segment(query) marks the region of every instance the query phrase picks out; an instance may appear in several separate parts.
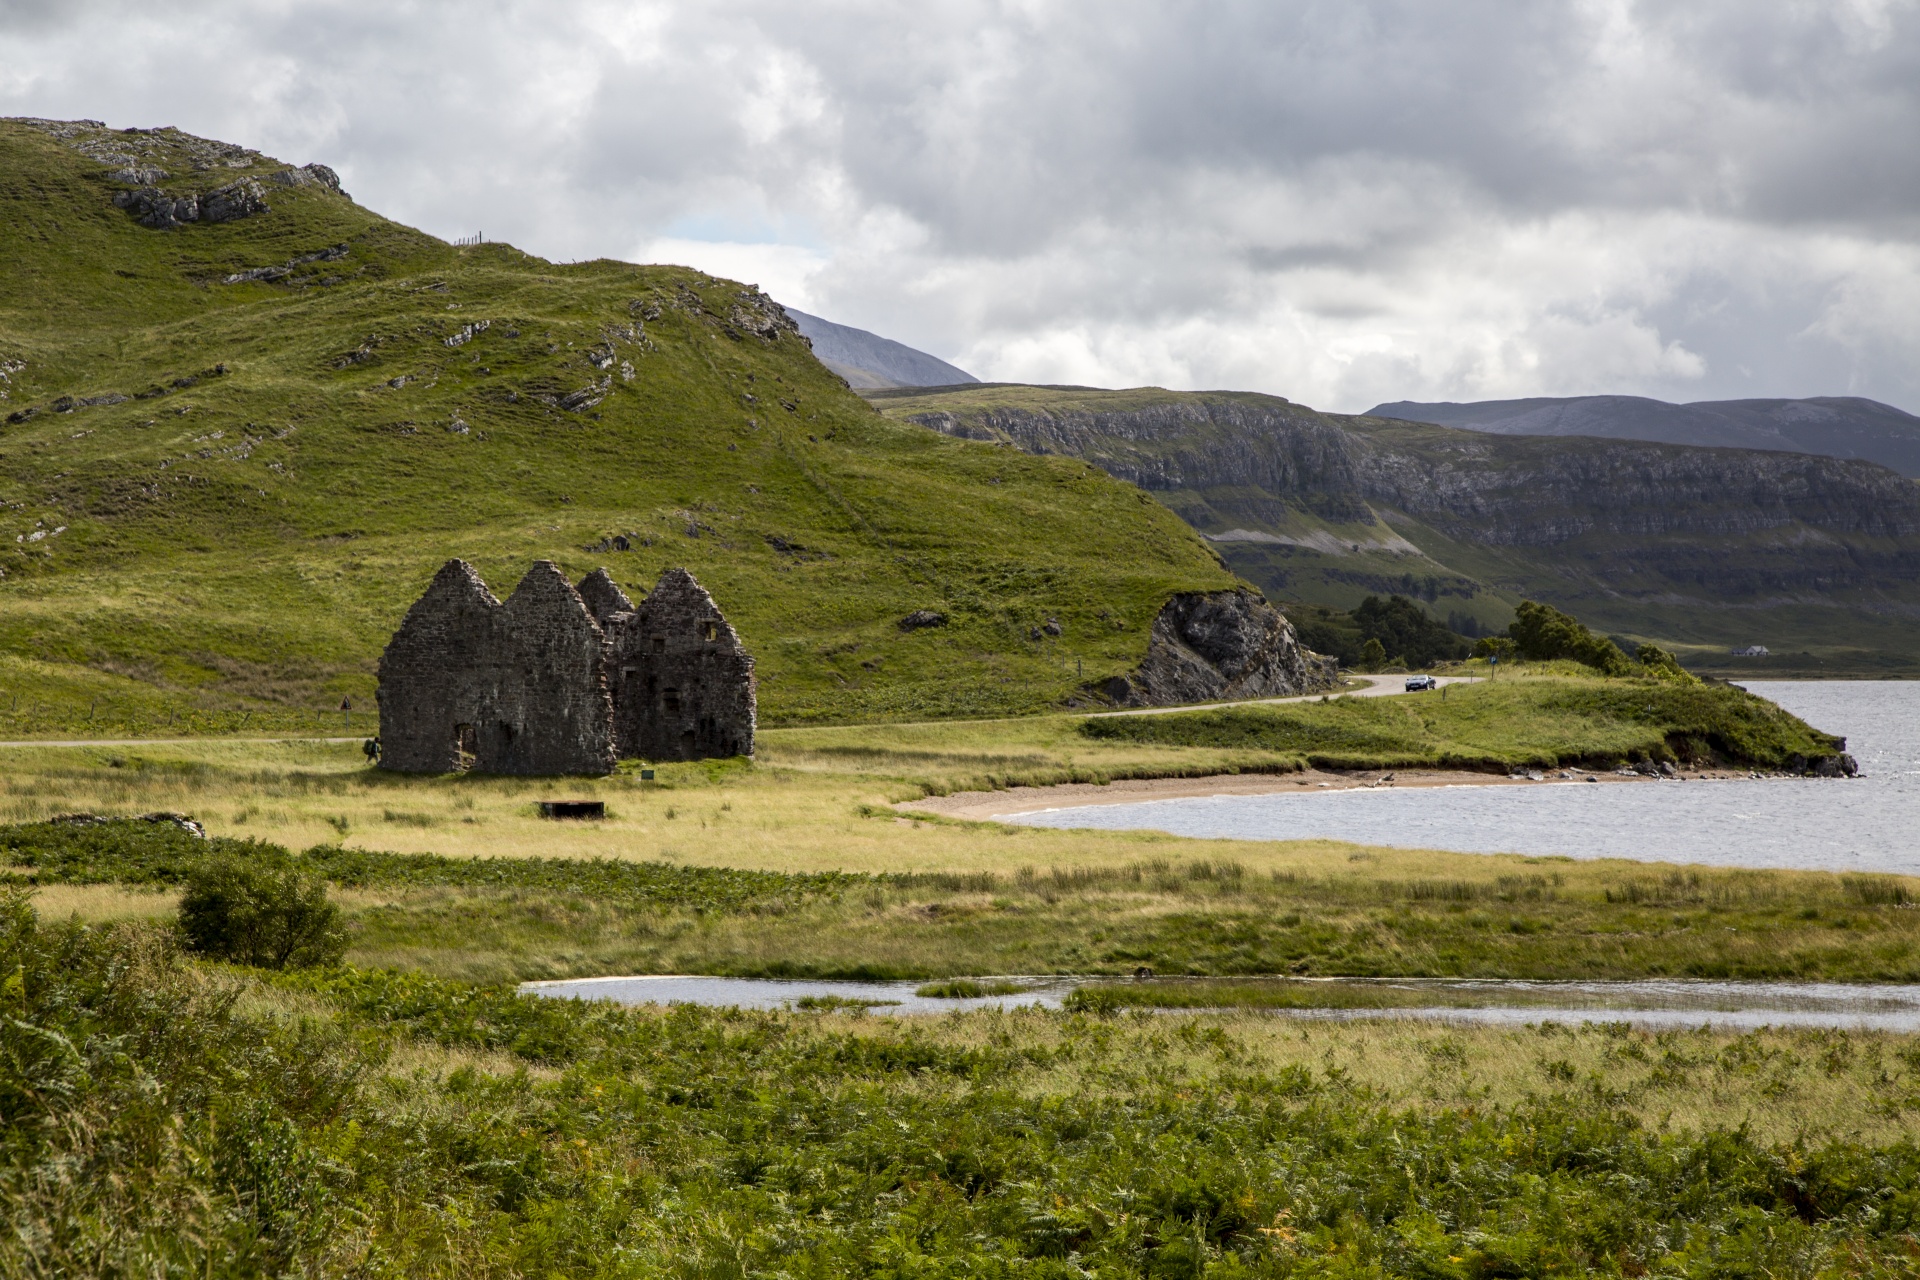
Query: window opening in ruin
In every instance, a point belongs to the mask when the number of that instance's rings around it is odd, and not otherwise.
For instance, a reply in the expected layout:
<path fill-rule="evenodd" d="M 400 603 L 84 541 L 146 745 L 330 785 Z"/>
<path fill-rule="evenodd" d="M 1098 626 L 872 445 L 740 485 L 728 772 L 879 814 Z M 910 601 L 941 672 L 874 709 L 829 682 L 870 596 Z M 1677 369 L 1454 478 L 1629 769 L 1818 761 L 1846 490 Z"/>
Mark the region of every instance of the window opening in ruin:
<path fill-rule="evenodd" d="M 466 772 L 472 768 L 477 756 L 477 732 L 472 724 L 463 723 L 453 726 L 453 772 Z"/>
<path fill-rule="evenodd" d="M 621 674 L 623 679 L 631 679 L 637 674 L 637 669 L 630 666 L 626 666 L 621 669 Z"/>
<path fill-rule="evenodd" d="M 674 689 L 667 689 L 664 695 L 664 711 L 669 714 L 677 714 L 680 710 L 680 701 L 679 692 Z"/>
<path fill-rule="evenodd" d="M 711 642 L 717 640 L 718 636 L 718 627 L 716 622 L 710 620 L 704 623 L 703 629 L 704 639 Z"/>
<path fill-rule="evenodd" d="M 653 651 L 656 653 L 664 653 L 666 650 L 666 641 L 664 637 L 657 636 L 653 638 Z"/>

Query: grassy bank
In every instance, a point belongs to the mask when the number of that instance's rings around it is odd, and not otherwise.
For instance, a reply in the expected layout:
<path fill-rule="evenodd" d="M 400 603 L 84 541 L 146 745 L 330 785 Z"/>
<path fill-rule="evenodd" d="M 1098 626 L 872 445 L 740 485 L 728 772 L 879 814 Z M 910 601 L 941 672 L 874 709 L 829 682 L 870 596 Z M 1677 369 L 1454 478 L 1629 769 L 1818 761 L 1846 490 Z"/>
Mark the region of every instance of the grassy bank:
<path fill-rule="evenodd" d="M 1089 718 L 1078 729 L 1090 741 L 1259 751 L 1300 758 L 1320 768 L 1353 769 L 1444 767 L 1503 769 L 1520 765 L 1608 767 L 1626 760 L 1658 759 L 1704 765 L 1730 764 L 1775 769 L 1841 751 L 1841 740 L 1814 729 L 1774 704 L 1737 687 L 1645 679 L 1602 680 L 1575 676 L 1550 676 L 1451 686 L 1418 698 L 1345 699 L 1274 706 L 1246 706 L 1171 715 Z"/>
<path fill-rule="evenodd" d="M 1086 725 L 1141 725 L 1154 734 L 1214 723 L 1205 713 L 1092 720 L 1076 717 L 769 732 L 757 763 L 708 761 L 590 780 L 398 777 L 366 768 L 351 745 L 294 743 L 9 750 L 0 756 L 0 815 L 30 824 L 60 812 L 192 812 L 220 839 L 263 842 L 331 881 L 350 915 L 353 960 L 469 979 L 524 979 L 632 972 L 943 978 L 999 973 L 1291 974 L 1368 976 L 1920 978 L 1920 883 L 1891 879 L 1359 847 L 1330 841 L 1192 841 L 1154 833 L 1051 830 L 905 816 L 888 803 L 932 791 L 1012 781 L 1296 768 L 1298 758 L 1256 745 L 1184 745 L 1085 735 Z M 1610 723 L 1624 734 L 1672 731 L 1658 701 L 1638 684 L 1544 676 L 1411 699 L 1337 699 L 1274 710 L 1315 726 L 1435 723 L 1450 741 L 1542 740 L 1556 724 L 1565 744 Z M 105 919 L 164 914 L 180 858 L 198 856 L 200 841 L 145 823 L 137 847 L 55 848 L 17 828 L 1 837 L 14 875 L 40 885 L 48 910 Z M 1787 746 L 1821 737 L 1789 716 L 1713 691 Z M 602 798 L 606 822 L 558 823 L 538 818 L 536 800 L 558 796 Z M 1648 850 L 1684 863 L 1687 849 Z"/>
<path fill-rule="evenodd" d="M 675 1276 L 1546 1274 L 1893 1275 L 1911 1272 L 1920 1175 L 1914 1139 L 1920 1067 L 1906 1041 L 1871 1034 L 1643 1035 L 1622 1029 L 1475 1031 L 1390 1027 L 1314 1028 L 1260 1021 L 977 1014 L 909 1023 L 860 1016 L 602 1009 L 361 970 L 274 981 L 182 965 L 152 933 L 44 928 L 16 904 L 0 918 L 0 959 L 13 974 L 0 1075 L 9 1102 L 0 1155 L 4 1269 L 99 1273 Z"/>
<path fill-rule="evenodd" d="M 319 846 L 298 856 L 272 845 L 199 840 L 163 825 L 132 823 L 94 827 L 34 826 L 0 830 L 7 874 L 50 894 L 46 910 L 100 920 L 161 915 L 193 861 L 230 848 L 254 860 L 283 860 L 331 880 L 349 914 L 350 960 L 477 981 L 641 972 L 786 977 L 945 978 L 998 973 L 1128 974 L 1143 964 L 1161 974 L 1576 978 L 1684 977 L 1920 981 L 1920 882 L 1896 877 L 1691 869 L 1642 864 L 1374 849 L 1319 841 L 1240 846 L 1262 853 L 1263 866 L 1208 855 L 1221 843 L 1083 833 L 1111 862 L 1036 870 L 800 874 L 588 859 L 450 859 Z"/>

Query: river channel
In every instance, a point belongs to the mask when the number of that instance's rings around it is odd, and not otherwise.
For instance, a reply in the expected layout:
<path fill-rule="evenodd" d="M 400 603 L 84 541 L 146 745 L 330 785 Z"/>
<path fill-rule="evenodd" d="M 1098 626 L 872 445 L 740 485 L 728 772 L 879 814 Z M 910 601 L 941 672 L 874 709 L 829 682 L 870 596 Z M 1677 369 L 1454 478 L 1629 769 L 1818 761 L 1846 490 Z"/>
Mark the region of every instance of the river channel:
<path fill-rule="evenodd" d="M 972 999 L 921 996 L 916 983 L 731 978 L 700 976 L 637 976 L 534 982 L 521 988 L 529 994 L 640 1005 L 680 1003 L 760 1009 L 859 1008 L 878 1015 L 920 1015 L 994 1008 L 1059 1008 L 1074 989 L 1091 984 L 1153 994 L 1156 1013 L 1208 1008 L 1314 1020 L 1393 1018 L 1454 1023 L 1497 1024 L 1619 1022 L 1648 1027 L 1714 1027 L 1751 1030 L 1762 1026 L 1920 1031 L 1920 985 L 1715 981 L 1557 982 L 1425 979 L 1229 979 L 1220 983 L 1255 1000 L 1235 1010 L 1208 998 L 1209 980 L 1155 979 L 1146 988 L 1111 978 L 1037 977 L 1005 980 L 1015 992 Z"/>

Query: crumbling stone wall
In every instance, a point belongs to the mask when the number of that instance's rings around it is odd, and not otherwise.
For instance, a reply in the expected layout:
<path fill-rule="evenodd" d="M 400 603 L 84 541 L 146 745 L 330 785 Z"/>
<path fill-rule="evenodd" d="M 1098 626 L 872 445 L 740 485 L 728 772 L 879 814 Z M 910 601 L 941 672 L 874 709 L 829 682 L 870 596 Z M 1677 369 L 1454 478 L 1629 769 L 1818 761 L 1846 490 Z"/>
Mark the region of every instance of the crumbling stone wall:
<path fill-rule="evenodd" d="M 668 569 L 641 603 L 623 608 L 625 597 L 600 570 L 582 583 L 582 595 L 592 601 L 609 637 L 608 679 L 614 706 L 614 738 L 619 755 L 654 760 L 682 760 L 752 754 L 757 726 L 757 703 L 753 661 L 709 594 L 685 569 Z"/>
<path fill-rule="evenodd" d="M 472 566 L 458 559 L 447 562 L 412 608 L 382 655 L 378 674 L 383 768 L 402 772 L 436 773 L 471 769 L 478 772 L 523 775 L 604 774 L 613 768 L 612 707 L 606 680 L 606 636 L 582 598 L 551 561 L 538 561 L 503 605 L 491 593 Z"/>

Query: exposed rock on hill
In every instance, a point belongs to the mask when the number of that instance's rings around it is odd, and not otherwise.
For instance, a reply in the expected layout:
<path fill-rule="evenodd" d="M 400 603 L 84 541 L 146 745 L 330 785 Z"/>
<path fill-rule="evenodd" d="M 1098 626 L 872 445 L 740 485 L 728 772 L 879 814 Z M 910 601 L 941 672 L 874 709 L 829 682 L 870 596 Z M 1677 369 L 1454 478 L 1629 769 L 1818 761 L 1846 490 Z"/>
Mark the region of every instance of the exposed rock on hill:
<path fill-rule="evenodd" d="M 264 190 L 257 181 L 243 180 L 204 194 L 192 193 L 177 195 L 153 188 L 115 193 L 115 204 L 131 213 L 142 225 L 158 230 L 170 230 L 185 223 L 196 222 L 218 223 L 231 221 L 268 211 Z"/>
<path fill-rule="evenodd" d="M 1337 674 L 1335 662 L 1303 649 L 1287 619 L 1255 592 L 1244 590 L 1176 594 L 1153 621 L 1147 658 L 1135 674 L 1109 680 L 1102 691 L 1116 705 L 1155 706 L 1222 700 L 1291 696 L 1331 688 Z"/>

